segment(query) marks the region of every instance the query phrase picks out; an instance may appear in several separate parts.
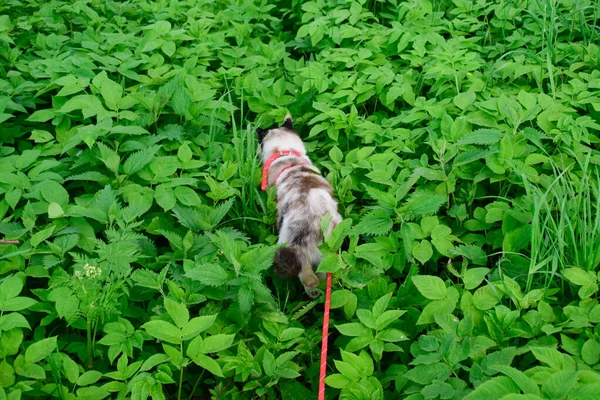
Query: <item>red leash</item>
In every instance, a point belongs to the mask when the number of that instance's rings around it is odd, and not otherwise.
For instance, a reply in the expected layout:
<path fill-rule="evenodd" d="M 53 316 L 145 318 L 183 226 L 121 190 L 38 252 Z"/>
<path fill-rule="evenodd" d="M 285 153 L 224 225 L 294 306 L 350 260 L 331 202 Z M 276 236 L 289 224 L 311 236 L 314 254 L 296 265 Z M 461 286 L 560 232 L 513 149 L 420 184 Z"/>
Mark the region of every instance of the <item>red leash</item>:
<path fill-rule="evenodd" d="M 330 302 L 331 291 L 332 277 L 331 273 L 327 273 L 326 294 L 324 314 L 323 318 L 322 339 L 321 359 L 320 370 L 319 391 L 318 396 L 318 400 L 325 400 L 325 388 L 326 366 L 326 362 L 328 346 L 328 332 L 329 324 Z"/>
<path fill-rule="evenodd" d="M 263 167 L 262 174 L 261 189 L 266 192 L 268 180 L 268 174 L 271 164 L 279 158 L 283 156 L 287 156 L 291 155 L 296 157 L 303 158 L 301 153 L 295 150 L 284 150 L 275 153 L 268 158 Z M 286 170 L 297 165 L 291 165 L 293 166 L 288 166 L 282 169 L 277 176 L 274 183 L 276 184 L 277 180 L 278 180 L 280 175 Z M 300 165 L 306 165 L 307 163 L 305 162 Z"/>

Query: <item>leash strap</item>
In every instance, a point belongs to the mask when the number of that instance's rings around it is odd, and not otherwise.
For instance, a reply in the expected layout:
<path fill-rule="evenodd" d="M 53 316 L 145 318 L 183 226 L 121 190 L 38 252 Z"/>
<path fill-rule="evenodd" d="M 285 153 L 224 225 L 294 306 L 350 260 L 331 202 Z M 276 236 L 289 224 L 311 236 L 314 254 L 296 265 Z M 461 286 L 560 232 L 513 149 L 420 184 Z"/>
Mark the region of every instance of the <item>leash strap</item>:
<path fill-rule="evenodd" d="M 330 310 L 330 301 L 331 291 L 332 277 L 331 273 L 327 273 L 326 294 L 324 314 L 323 318 L 322 339 L 321 353 L 320 370 L 319 391 L 318 396 L 318 400 L 325 400 L 325 382 L 327 361 L 328 339 L 329 318 Z"/>

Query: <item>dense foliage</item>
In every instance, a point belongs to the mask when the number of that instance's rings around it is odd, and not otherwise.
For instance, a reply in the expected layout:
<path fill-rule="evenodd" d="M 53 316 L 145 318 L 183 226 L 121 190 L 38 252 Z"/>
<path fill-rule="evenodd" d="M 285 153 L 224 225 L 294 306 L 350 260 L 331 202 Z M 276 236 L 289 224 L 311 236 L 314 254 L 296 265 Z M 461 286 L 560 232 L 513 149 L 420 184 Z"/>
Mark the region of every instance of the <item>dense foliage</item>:
<path fill-rule="evenodd" d="M 598 273 L 600 261 L 600 184 L 599 177 L 600 61 L 597 2 L 590 0 L 318 0 L 314 1 L 152 0 L 0 0 L 0 238 L 19 242 L 0 245 L 0 398 L 303 399 L 316 398 L 323 299 L 309 301 L 298 282 L 275 279 L 270 269 L 276 241 L 274 191 L 261 192 L 254 128 L 279 122 L 290 111 L 314 159 L 334 187 L 344 221 L 325 245 L 321 270 L 334 272 L 327 399 L 596 399 L 600 390 L 600 315 Z"/>

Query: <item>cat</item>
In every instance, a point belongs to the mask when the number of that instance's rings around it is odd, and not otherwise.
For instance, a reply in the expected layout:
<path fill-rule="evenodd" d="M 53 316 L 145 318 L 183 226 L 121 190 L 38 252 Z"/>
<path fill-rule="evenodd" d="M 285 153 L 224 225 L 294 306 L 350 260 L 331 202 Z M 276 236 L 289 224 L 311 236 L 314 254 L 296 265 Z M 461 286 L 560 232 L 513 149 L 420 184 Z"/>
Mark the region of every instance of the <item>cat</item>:
<path fill-rule="evenodd" d="M 287 245 L 277 250 L 274 259 L 274 270 L 279 277 L 288 279 L 298 276 L 309 297 L 316 298 L 321 294 L 317 289 L 325 274 L 316 275 L 313 269 L 320 263 L 322 256 L 318 246 L 323 242 L 323 236 L 319 222 L 325 214 L 329 213 L 332 218 L 326 235 L 330 235 L 333 228 L 343 220 L 338 212 L 338 205 L 333 195 L 332 187 L 310 160 L 303 142 L 294 127 L 292 117 L 288 113 L 280 127 L 263 130 L 259 128 L 256 129 L 260 143 L 259 152 L 263 165 L 262 183 L 261 187 L 263 191 L 269 186 L 277 186 L 277 217 L 276 226 L 279 232 L 278 243 Z"/>

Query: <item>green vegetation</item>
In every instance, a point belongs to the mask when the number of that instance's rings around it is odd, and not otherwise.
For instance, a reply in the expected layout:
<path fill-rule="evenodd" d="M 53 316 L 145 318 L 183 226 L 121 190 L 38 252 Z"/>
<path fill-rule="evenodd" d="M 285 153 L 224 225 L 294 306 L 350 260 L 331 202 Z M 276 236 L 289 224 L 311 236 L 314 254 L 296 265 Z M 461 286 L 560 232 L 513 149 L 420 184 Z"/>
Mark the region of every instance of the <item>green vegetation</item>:
<path fill-rule="evenodd" d="M 600 57 L 597 2 L 590 0 L 332 0 L 301 1 L 91 0 L 0 0 L 0 239 L 20 241 L 0 246 L 0 400 L 27 398 L 91 399 L 316 399 L 323 299 L 309 301 L 298 282 L 275 279 L 270 268 L 276 240 L 274 191 L 261 192 L 254 128 L 280 122 L 290 111 L 315 161 L 334 187 L 344 221 L 323 248 L 326 257 L 319 269 L 334 272 L 327 399 L 593 400 L 600 394 L 600 305 L 598 301 L 600 260 Z"/>

